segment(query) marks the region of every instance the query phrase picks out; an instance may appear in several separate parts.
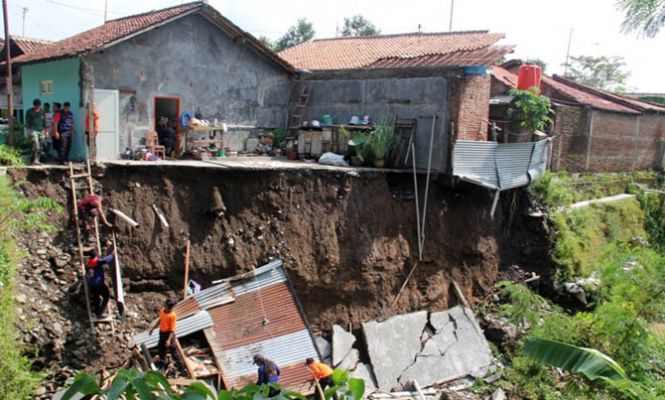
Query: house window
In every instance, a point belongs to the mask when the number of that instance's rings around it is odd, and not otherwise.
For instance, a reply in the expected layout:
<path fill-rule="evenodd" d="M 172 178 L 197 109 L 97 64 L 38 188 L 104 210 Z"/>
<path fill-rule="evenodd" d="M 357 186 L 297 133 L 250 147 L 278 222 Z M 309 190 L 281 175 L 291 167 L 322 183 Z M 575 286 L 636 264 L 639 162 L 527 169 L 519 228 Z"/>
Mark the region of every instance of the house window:
<path fill-rule="evenodd" d="M 40 81 L 40 92 L 42 96 L 47 95 L 52 95 L 53 93 L 53 81 L 51 80 L 42 80 L 44 81 Z"/>

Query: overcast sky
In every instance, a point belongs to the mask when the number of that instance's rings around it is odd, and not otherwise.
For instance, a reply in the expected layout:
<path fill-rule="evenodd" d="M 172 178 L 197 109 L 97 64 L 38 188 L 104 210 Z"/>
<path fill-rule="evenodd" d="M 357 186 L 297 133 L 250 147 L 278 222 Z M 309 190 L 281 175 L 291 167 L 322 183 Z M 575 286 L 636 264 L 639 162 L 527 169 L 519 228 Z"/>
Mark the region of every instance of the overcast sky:
<path fill-rule="evenodd" d="M 623 34 L 620 30 L 622 15 L 615 8 L 613 0 L 456 0 L 455 4 L 453 30 L 469 30 L 486 29 L 507 34 L 503 43 L 517 46 L 514 56 L 522 58 L 539 58 L 546 61 L 548 74 L 562 72 L 561 64 L 565 61 L 569 32 L 573 27 L 571 55 L 617 55 L 625 57 L 630 73 L 629 88 L 640 91 L 665 93 L 665 31 L 653 39 L 641 38 L 633 34 Z M 342 26 L 344 17 L 361 13 L 385 33 L 416 32 L 419 24 L 424 32 L 448 31 L 451 0 L 290 0 L 210 0 L 209 3 L 242 28 L 257 36 L 265 35 L 274 39 L 279 37 L 299 18 L 304 17 L 312 21 L 318 37 L 334 37 L 338 26 Z M 104 0 L 8 0 L 11 34 L 22 35 L 22 7 L 28 7 L 25 25 L 25 36 L 59 40 L 103 23 Z M 109 19 L 183 3 L 177 0 L 108 0 Z"/>

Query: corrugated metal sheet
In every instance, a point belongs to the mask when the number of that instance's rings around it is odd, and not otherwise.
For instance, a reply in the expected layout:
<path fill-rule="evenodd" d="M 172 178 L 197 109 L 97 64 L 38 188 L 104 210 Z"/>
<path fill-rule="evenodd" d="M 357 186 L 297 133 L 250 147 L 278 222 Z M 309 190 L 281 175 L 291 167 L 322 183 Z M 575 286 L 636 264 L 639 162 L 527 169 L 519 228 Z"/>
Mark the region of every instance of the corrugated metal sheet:
<path fill-rule="evenodd" d="M 279 365 L 289 365 L 298 362 L 303 362 L 307 357 L 317 358 L 317 353 L 308 331 L 305 329 L 297 332 L 272 338 L 223 351 L 219 359 L 224 368 L 231 372 L 224 376 L 229 381 L 235 380 L 240 377 L 246 375 L 255 375 L 257 366 L 253 364 L 252 358 L 256 354 L 262 354 L 270 359 Z"/>
<path fill-rule="evenodd" d="M 246 295 L 237 297 L 236 302 L 209 310 L 214 321 L 225 321 L 225 324 L 215 324 L 215 331 L 221 346 L 225 349 L 236 347 L 305 329 L 304 323 L 287 284 L 282 282 Z"/>
<path fill-rule="evenodd" d="M 225 282 L 203 290 L 192 296 L 200 308 L 206 310 L 210 308 L 228 303 L 234 301 L 235 297 L 233 290 L 228 282 Z"/>
<path fill-rule="evenodd" d="M 192 316 L 179 320 L 176 325 L 176 337 L 178 338 L 186 336 L 193 333 L 213 326 L 213 321 L 210 314 L 206 311 L 200 311 Z M 159 339 L 158 328 L 151 336 L 148 331 L 140 333 L 133 338 L 137 346 L 140 346 L 145 343 L 149 349 L 157 346 Z"/>
<path fill-rule="evenodd" d="M 487 186 L 498 188 L 499 184 L 498 177 L 496 172 L 495 155 L 495 151 L 498 143 L 492 142 L 466 141 L 460 140 L 455 143 L 453 155 L 453 175 L 480 182 Z"/>
<path fill-rule="evenodd" d="M 552 138 L 537 142 L 515 143 L 505 143 L 470 141 L 457 141 L 454 148 L 453 167 L 453 174 L 461 178 L 487 187 L 505 190 L 528 185 L 534 179 L 539 176 L 546 170 Z"/>
<path fill-rule="evenodd" d="M 238 297 L 239 296 L 252 292 L 260 288 L 263 288 L 279 282 L 285 282 L 287 279 L 281 260 L 276 260 L 266 265 L 256 269 L 254 277 L 238 283 L 233 283 L 233 289 Z"/>
<path fill-rule="evenodd" d="M 526 143 L 507 143 L 498 145 L 495 151 L 496 169 L 499 175 L 499 187 L 504 190 L 528 185 L 530 181 L 527 173 L 535 143 L 530 142 Z"/>

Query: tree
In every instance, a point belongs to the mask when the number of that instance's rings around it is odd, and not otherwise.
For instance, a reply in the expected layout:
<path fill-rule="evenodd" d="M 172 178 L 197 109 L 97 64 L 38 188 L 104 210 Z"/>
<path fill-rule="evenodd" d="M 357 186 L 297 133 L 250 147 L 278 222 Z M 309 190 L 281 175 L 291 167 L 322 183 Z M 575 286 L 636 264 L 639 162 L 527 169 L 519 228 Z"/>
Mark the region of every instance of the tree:
<path fill-rule="evenodd" d="M 622 29 L 626 32 L 639 32 L 644 34 L 649 37 L 654 37 L 665 24 L 665 1 L 661 0 L 617 0 L 617 6 L 625 15 L 622 25 Z"/>
<path fill-rule="evenodd" d="M 547 65 L 543 60 L 536 58 L 532 58 L 534 59 L 528 59 L 526 60 L 526 64 L 532 64 L 540 66 L 543 74 L 545 73 Z"/>
<path fill-rule="evenodd" d="M 267 48 L 272 50 L 274 47 L 274 45 L 272 41 L 266 36 L 262 35 L 258 37 L 258 40 Z"/>
<path fill-rule="evenodd" d="M 567 66 L 568 70 L 567 77 L 584 84 L 604 90 L 617 91 L 626 91 L 625 84 L 630 73 L 624 70 L 626 65 L 623 57 L 617 56 L 602 56 L 598 57 L 590 56 L 576 56 L 571 58 Z"/>
<path fill-rule="evenodd" d="M 347 17 L 344 18 L 344 26 L 342 30 L 342 36 L 348 37 L 351 36 L 372 36 L 380 34 L 380 30 L 377 29 L 370 21 L 366 19 L 361 15 L 356 15 L 349 18 Z"/>
<path fill-rule="evenodd" d="M 313 28 L 313 24 L 304 18 L 300 18 L 295 26 L 290 27 L 286 34 L 285 34 L 279 39 L 277 41 L 274 46 L 274 50 L 278 52 L 310 40 L 314 37 L 315 31 Z"/>

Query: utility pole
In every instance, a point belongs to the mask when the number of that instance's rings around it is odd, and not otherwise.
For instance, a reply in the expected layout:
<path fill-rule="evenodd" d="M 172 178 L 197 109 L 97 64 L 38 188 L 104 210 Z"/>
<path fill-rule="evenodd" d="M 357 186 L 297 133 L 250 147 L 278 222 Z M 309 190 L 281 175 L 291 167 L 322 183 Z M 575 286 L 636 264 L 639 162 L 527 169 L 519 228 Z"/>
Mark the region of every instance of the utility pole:
<path fill-rule="evenodd" d="M 27 7 L 23 7 L 22 10 L 23 10 L 22 17 L 22 36 L 26 37 L 25 36 L 25 23 L 26 15 L 29 10 L 29 8 Z"/>
<path fill-rule="evenodd" d="M 570 28 L 568 42 L 566 57 L 566 60 L 564 66 L 564 76 L 568 76 L 569 59 L 573 32 L 574 28 Z"/>
<path fill-rule="evenodd" d="M 108 22 L 107 21 L 108 4 L 108 0 L 105 0 L 104 17 L 104 23 Z"/>
<path fill-rule="evenodd" d="M 13 110 L 13 94 L 12 73 L 12 69 L 10 49 L 10 39 L 8 21 L 7 4 L 7 0 L 3 0 L 3 14 L 5 38 L 5 50 L 7 74 L 6 86 L 8 101 L 8 118 L 9 122 L 8 127 L 8 140 L 10 145 L 14 145 L 14 134 L 13 129 L 14 125 Z"/>
<path fill-rule="evenodd" d="M 449 32 L 452 32 L 453 22 L 454 4 L 454 0 L 450 0 L 450 11 L 449 28 Z"/>

